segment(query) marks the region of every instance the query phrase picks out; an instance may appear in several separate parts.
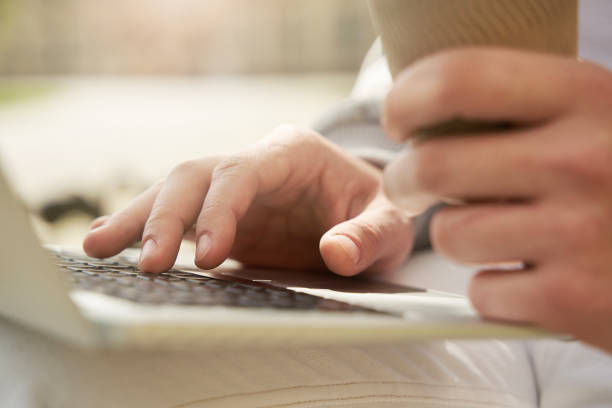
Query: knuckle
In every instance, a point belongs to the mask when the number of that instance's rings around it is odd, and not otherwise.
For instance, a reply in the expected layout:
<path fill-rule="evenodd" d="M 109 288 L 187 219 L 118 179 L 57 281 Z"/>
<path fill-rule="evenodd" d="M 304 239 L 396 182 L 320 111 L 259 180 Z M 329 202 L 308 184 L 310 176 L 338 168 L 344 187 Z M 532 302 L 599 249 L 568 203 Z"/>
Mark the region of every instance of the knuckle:
<path fill-rule="evenodd" d="M 429 68 L 431 74 L 435 78 L 430 89 L 431 95 L 430 94 L 431 102 L 440 106 L 458 107 L 465 100 L 466 90 L 470 88 L 469 83 L 477 74 L 476 70 L 483 65 L 475 62 L 475 57 L 471 51 L 465 50 L 449 50 L 432 57 Z"/>
<path fill-rule="evenodd" d="M 284 123 L 277 126 L 262 140 L 269 142 L 273 142 L 285 144 L 293 142 L 306 138 L 306 134 L 315 133 L 297 125 L 293 124 Z"/>
<path fill-rule="evenodd" d="M 587 279 L 581 279 L 576 273 L 576 271 L 564 270 L 558 270 L 553 278 L 547 280 L 546 284 L 543 284 L 541 289 L 542 293 L 550 307 L 550 313 L 553 315 L 563 315 L 567 312 L 571 312 L 579 310 L 584 310 L 588 309 L 592 299 L 593 292 L 587 283 Z"/>
<path fill-rule="evenodd" d="M 315 131 L 292 124 L 283 124 L 274 129 L 270 134 L 263 138 L 259 145 L 257 146 L 256 151 L 263 151 L 277 153 L 273 156 L 277 158 L 282 158 L 292 151 L 301 151 L 305 154 L 310 151 L 319 147 L 324 139 L 324 138 Z"/>
<path fill-rule="evenodd" d="M 222 219 L 226 221 L 231 220 L 235 222 L 239 217 L 236 211 L 236 209 L 223 203 L 212 202 L 207 204 L 206 202 L 196 220 L 196 227 L 197 233 L 207 229 L 206 227 L 209 223 L 210 220 L 217 220 Z"/>
<path fill-rule="evenodd" d="M 576 251 L 591 250 L 600 246 L 606 239 L 607 230 L 606 226 L 607 224 L 605 219 L 592 210 L 580 209 L 582 210 L 567 210 L 558 212 L 558 216 L 555 221 L 555 228 L 558 232 L 558 236 L 564 244 L 566 250 Z"/>
<path fill-rule="evenodd" d="M 377 217 L 368 222 L 360 222 L 357 234 L 356 232 L 358 245 L 370 254 L 370 256 L 384 256 L 390 253 L 395 253 L 397 248 L 409 251 L 413 233 L 411 217 L 398 208 L 393 206 L 377 210 Z"/>
<path fill-rule="evenodd" d="M 591 290 L 585 304 L 588 312 L 592 314 L 602 315 L 605 316 L 609 316 L 612 311 L 612 298 L 609 292 L 609 288 L 604 285 L 594 285 L 595 280 L 593 280 L 591 286 Z M 606 271 L 603 273 L 607 273 L 607 269 Z"/>
<path fill-rule="evenodd" d="M 227 175 L 233 175 L 239 173 L 246 172 L 250 172 L 251 163 L 251 159 L 248 155 L 244 154 L 239 154 L 222 159 L 214 168 L 212 174 L 212 178 L 215 179 L 221 178 Z"/>
<path fill-rule="evenodd" d="M 476 60 L 480 55 L 472 50 L 462 49 L 445 51 L 423 58 L 398 76 L 393 87 L 387 95 L 384 108 L 383 124 L 388 134 L 393 137 L 396 131 L 401 131 L 402 125 L 406 123 L 412 124 L 413 119 L 410 110 L 421 112 L 426 108 L 443 116 L 461 116 L 462 108 L 466 100 L 465 95 L 477 79 L 478 71 L 486 70 L 488 65 Z M 419 84 L 418 98 L 412 97 L 415 84 Z M 394 137 L 403 138 L 398 135 Z"/>
<path fill-rule="evenodd" d="M 545 161 L 545 165 L 553 174 L 557 174 L 565 179 L 581 188 L 590 187 L 600 188 L 612 184 L 612 170 L 609 165 L 612 160 L 612 144 L 609 135 L 601 135 L 604 137 L 592 137 L 574 146 L 552 155 L 549 159 Z"/>
<path fill-rule="evenodd" d="M 186 221 L 180 215 L 168 208 L 159 207 L 153 209 L 146 223 L 143 234 L 143 240 L 150 236 L 162 233 L 168 229 L 168 227 L 173 228 L 179 228 L 184 231 L 188 226 Z"/>
<path fill-rule="evenodd" d="M 289 136 L 300 133 L 301 129 L 300 127 L 294 124 L 288 123 L 281 123 L 275 127 L 271 133 L 271 136 L 283 137 L 284 136 Z"/>
<path fill-rule="evenodd" d="M 546 302 L 550 305 L 552 310 L 555 312 L 566 309 L 567 303 L 571 303 L 569 289 L 571 288 L 565 280 L 558 279 L 549 279 L 545 285 L 542 285 L 541 292 L 542 296 L 546 299 Z"/>
<path fill-rule="evenodd" d="M 462 89 L 461 83 L 456 79 L 460 74 L 457 72 L 455 67 L 448 67 L 441 71 L 439 79 L 432 84 L 430 91 L 430 100 L 432 105 L 437 106 L 443 106 L 454 113 L 462 98 L 461 94 L 465 95 Z"/>
<path fill-rule="evenodd" d="M 581 90 L 583 90 L 589 98 L 589 100 L 593 100 L 595 95 L 609 95 L 612 91 L 612 76 L 609 71 L 609 70 L 598 64 L 590 61 L 584 61 L 578 65 L 579 68 L 574 76 Z M 610 105 L 609 96 L 600 100 L 608 106 Z"/>
<path fill-rule="evenodd" d="M 371 223 L 366 223 L 361 225 L 358 239 L 354 241 L 359 248 L 364 250 L 369 253 L 373 253 L 379 249 L 381 244 L 381 232 L 379 227 Z"/>
<path fill-rule="evenodd" d="M 278 143 L 276 144 L 288 145 L 307 146 L 318 143 L 323 139 L 316 131 L 290 124 L 284 124 L 277 127 L 271 134 L 271 141 Z"/>
<path fill-rule="evenodd" d="M 550 313 L 554 319 L 556 315 L 560 327 L 566 326 L 570 323 L 567 319 L 567 315 L 595 317 L 594 316 L 608 315 L 612 309 L 612 300 L 609 293 L 609 287 L 602 283 L 601 276 L 607 274 L 607 268 L 604 270 L 590 269 L 583 266 L 573 265 L 566 265 L 557 270 L 550 270 L 551 274 L 542 288 L 542 294 L 550 305 Z"/>
<path fill-rule="evenodd" d="M 190 175 L 197 171 L 199 167 L 199 162 L 196 160 L 189 160 L 179 164 L 173 168 L 171 172 L 169 177 L 185 177 Z"/>
<path fill-rule="evenodd" d="M 125 208 L 121 210 L 112 214 L 109 220 L 116 224 L 123 225 L 128 230 L 141 232 L 144 227 L 144 221 L 139 221 L 138 217 L 134 217 L 134 216 L 128 213 L 128 209 Z"/>

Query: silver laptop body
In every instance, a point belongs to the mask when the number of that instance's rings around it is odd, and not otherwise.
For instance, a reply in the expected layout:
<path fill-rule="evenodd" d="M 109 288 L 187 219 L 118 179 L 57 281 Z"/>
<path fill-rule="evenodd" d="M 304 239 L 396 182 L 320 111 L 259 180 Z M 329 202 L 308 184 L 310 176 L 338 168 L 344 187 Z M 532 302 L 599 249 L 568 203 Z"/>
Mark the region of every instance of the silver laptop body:
<path fill-rule="evenodd" d="M 178 267 L 160 277 L 142 275 L 135 268 L 136 255 L 128 253 L 105 261 L 88 258 L 56 248 L 52 250 L 42 248 L 31 228 L 28 216 L 9 188 L 4 177 L 0 174 L 0 316 L 49 336 L 83 347 L 122 347 L 249 346 L 300 343 L 360 342 L 407 339 L 504 337 L 521 338 L 548 335 L 531 327 L 482 321 L 463 297 L 437 292 L 351 278 L 336 277 L 330 273 L 252 270 L 230 265 L 207 271 Z"/>

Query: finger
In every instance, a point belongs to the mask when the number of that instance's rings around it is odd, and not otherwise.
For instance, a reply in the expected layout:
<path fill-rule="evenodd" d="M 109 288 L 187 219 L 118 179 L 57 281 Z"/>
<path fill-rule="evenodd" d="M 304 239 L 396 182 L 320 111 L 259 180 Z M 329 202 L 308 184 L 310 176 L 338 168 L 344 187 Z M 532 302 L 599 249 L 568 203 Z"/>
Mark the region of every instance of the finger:
<path fill-rule="evenodd" d="M 196 224 L 196 264 L 202 268 L 209 269 L 218 265 L 228 257 L 233 246 L 238 221 L 243 217 L 257 195 L 264 196 L 271 194 L 277 199 L 289 202 L 299 200 L 305 185 L 312 185 L 328 157 L 321 153 L 322 137 L 287 126 L 278 128 L 272 135 L 244 153 L 228 158 L 217 165 L 214 169 L 210 187 Z M 282 186 L 292 186 L 286 191 L 281 191 Z"/>
<path fill-rule="evenodd" d="M 572 277 L 576 271 L 555 267 L 554 263 L 532 269 L 516 270 L 489 270 L 481 271 L 472 278 L 468 290 L 468 295 L 473 306 L 481 315 L 488 318 L 531 323 L 549 330 L 576 334 L 580 336 L 593 330 L 590 311 L 584 305 L 601 293 L 592 285 L 579 285 Z"/>
<path fill-rule="evenodd" d="M 470 299 L 475 309 L 485 317 L 515 321 L 530 322 L 549 330 L 571 334 L 582 340 L 602 345 L 602 339 L 610 334 L 606 332 L 609 320 L 610 288 L 608 282 L 604 279 L 588 276 L 588 271 L 574 265 L 568 265 L 565 259 L 561 262 L 554 260 L 548 264 L 532 270 L 514 271 L 501 271 L 489 270 L 481 272 L 473 277 L 468 291 Z"/>
<path fill-rule="evenodd" d="M 387 133 L 393 140 L 400 141 L 412 137 L 418 130 L 458 118 L 469 121 L 506 122 L 530 124 L 548 120 L 568 110 L 575 103 L 577 63 L 568 58 L 507 49 L 463 48 L 439 53 L 418 62 L 401 74 L 386 99 L 383 118 Z"/>
<path fill-rule="evenodd" d="M 252 155 L 247 154 L 239 156 L 235 156 L 220 163 L 214 170 L 209 190 L 196 223 L 196 265 L 205 269 L 216 267 L 228 257 L 234 242 L 238 222 L 244 215 L 252 203 L 260 187 L 260 177 L 257 159 Z"/>
<path fill-rule="evenodd" d="M 148 217 L 155 199 L 161 187 L 162 183 L 158 183 L 148 188 L 123 209 L 107 217 L 102 217 L 92 223 L 92 228 L 83 240 L 83 248 L 86 253 L 92 257 L 103 258 L 115 255 L 132 244 L 140 239 L 146 221 Z"/>
<path fill-rule="evenodd" d="M 170 174 L 157 195 L 144 228 L 142 238 L 143 243 L 139 266 L 142 271 L 152 273 L 157 273 L 168 270 L 174 264 L 184 235 L 193 225 L 200 210 L 209 186 L 212 169 L 222 159 L 213 157 L 205 159 L 185 162 L 175 168 Z"/>
<path fill-rule="evenodd" d="M 489 318 L 520 322 L 539 323 L 547 321 L 552 312 L 550 305 L 545 296 L 547 283 L 544 274 L 534 268 L 524 270 L 487 270 L 479 272 L 471 279 L 468 290 L 468 295 L 473 306 L 482 316 Z"/>
<path fill-rule="evenodd" d="M 558 238 L 547 225 L 551 218 L 546 209 L 538 203 L 504 204 L 494 204 L 472 205 L 442 208 L 434 215 L 430 227 L 432 244 L 435 250 L 460 263 L 477 264 L 520 262 L 535 264 L 541 259 L 547 257 L 552 247 L 558 247 L 551 242 Z"/>
<path fill-rule="evenodd" d="M 319 247 L 322 258 L 329 269 L 338 274 L 345 276 L 352 276 L 367 269 L 379 272 L 389 270 L 399 265 L 406 257 L 412 248 L 413 236 L 412 218 L 390 203 L 387 199 L 380 195 L 362 213 L 351 219 L 335 226 L 325 233 L 321 239 Z"/>
<path fill-rule="evenodd" d="M 568 181 L 560 178 L 558 170 L 553 164 L 559 161 L 556 156 L 560 156 L 560 148 L 550 147 L 551 135 L 556 135 L 562 131 L 561 124 L 555 123 L 544 127 L 517 130 L 498 134 L 466 135 L 431 139 L 408 146 L 403 153 L 386 167 L 384 173 L 385 192 L 396 203 L 403 206 L 410 205 L 414 198 L 421 196 L 453 198 L 464 200 L 476 200 L 502 198 L 533 198 L 545 195 L 566 185 Z"/>

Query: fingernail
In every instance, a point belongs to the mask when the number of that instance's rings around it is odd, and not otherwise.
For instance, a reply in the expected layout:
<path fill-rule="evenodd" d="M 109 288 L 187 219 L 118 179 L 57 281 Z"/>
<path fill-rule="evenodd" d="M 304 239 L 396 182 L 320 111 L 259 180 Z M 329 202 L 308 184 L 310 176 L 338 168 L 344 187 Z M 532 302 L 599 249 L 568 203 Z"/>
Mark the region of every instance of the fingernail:
<path fill-rule="evenodd" d="M 149 257 L 154 253 L 157 248 L 157 245 L 155 241 L 151 238 L 150 238 L 143 244 L 140 257 L 139 259 L 139 263 L 142 263 L 145 259 Z"/>
<path fill-rule="evenodd" d="M 196 259 L 198 261 L 200 261 L 205 257 L 209 250 L 211 245 L 211 241 L 210 237 L 208 233 L 205 233 L 199 237 L 198 242 L 197 240 Z"/>
<path fill-rule="evenodd" d="M 107 221 L 103 221 L 105 222 L 101 222 L 96 225 L 92 225 L 90 228 L 90 231 L 94 231 L 99 229 L 107 225 Z"/>
<path fill-rule="evenodd" d="M 335 242 L 348 256 L 352 260 L 355 265 L 359 263 L 360 257 L 360 253 L 359 249 L 355 243 L 349 238 L 343 235 L 337 235 L 333 237 Z"/>

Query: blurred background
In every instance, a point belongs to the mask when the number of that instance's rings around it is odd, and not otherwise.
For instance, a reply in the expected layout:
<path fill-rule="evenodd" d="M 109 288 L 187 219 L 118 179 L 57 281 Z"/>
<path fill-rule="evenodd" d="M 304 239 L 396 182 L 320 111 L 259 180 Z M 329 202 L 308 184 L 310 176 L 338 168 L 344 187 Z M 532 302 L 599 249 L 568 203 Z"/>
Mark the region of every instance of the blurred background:
<path fill-rule="evenodd" d="M 362 1 L 340 0 L 313 1 L 295 0 L 157 0 L 0 0 L 0 72 L 9 75 L 39 74 L 182 75 L 202 75 L 239 73 L 302 72 L 355 70 L 373 38 L 367 8 Z"/>
<path fill-rule="evenodd" d="M 206 155 L 234 153 L 259 138 L 280 123 L 289 122 L 307 126 L 317 115 L 348 95 L 362 59 L 375 36 L 364 1 L 344 0 L 307 1 L 295 0 L 0 0 L 0 162 L 13 188 L 34 214 L 37 230 L 45 242 L 78 246 L 94 214 L 110 213 L 182 161 Z"/>

